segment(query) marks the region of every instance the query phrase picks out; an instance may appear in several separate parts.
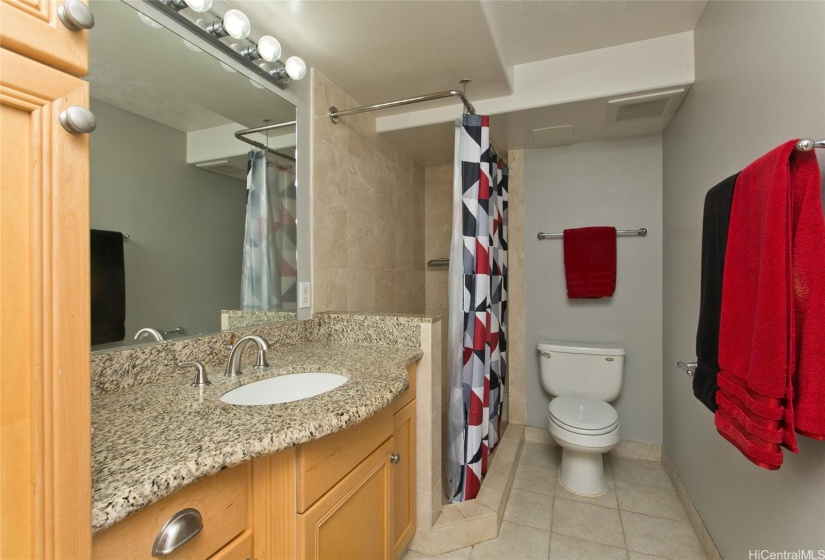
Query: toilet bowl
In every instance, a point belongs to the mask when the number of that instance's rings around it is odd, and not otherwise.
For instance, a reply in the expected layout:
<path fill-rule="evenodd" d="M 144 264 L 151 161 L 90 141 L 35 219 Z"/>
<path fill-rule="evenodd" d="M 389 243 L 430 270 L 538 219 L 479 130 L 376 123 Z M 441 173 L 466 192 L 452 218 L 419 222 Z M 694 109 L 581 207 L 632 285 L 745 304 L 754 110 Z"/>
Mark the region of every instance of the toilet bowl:
<path fill-rule="evenodd" d="M 563 451 L 558 476 L 559 483 L 570 492 L 585 496 L 599 496 L 608 490 L 604 472 L 602 456 L 619 442 L 619 421 L 617 412 L 609 403 L 617 398 L 621 390 L 625 350 L 620 346 L 547 341 L 538 343 L 542 387 L 554 396 L 549 405 L 548 422 L 550 434 Z"/>
<path fill-rule="evenodd" d="M 614 447 L 619 442 L 619 426 L 618 415 L 613 407 L 604 402 L 585 399 L 565 397 L 557 397 L 550 403 L 548 417 L 550 434 L 563 450 L 562 461 L 558 475 L 559 483 L 570 492 L 585 496 L 600 496 L 608 490 L 604 472 L 602 455 Z"/>

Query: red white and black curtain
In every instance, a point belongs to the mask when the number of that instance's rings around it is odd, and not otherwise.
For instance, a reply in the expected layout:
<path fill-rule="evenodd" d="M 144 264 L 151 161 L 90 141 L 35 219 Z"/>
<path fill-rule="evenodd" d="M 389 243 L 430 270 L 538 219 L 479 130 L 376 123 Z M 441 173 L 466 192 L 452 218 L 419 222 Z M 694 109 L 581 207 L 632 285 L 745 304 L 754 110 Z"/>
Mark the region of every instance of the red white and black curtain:
<path fill-rule="evenodd" d="M 452 343 L 455 360 L 447 360 L 453 367 L 451 384 L 455 397 L 450 399 L 450 405 L 457 408 L 460 389 L 461 418 L 456 410 L 450 410 L 450 440 L 448 444 L 448 460 L 454 464 L 448 470 L 448 487 L 452 501 L 462 501 L 475 498 L 488 468 L 487 457 L 500 440 L 502 394 L 507 371 L 506 338 L 507 272 L 507 240 L 508 170 L 494 153 L 489 143 L 489 117 L 480 115 L 465 115 L 457 129 L 456 182 L 454 193 L 460 188 L 461 205 L 460 230 L 462 245 L 460 259 L 451 251 L 451 272 L 460 266 L 464 285 L 461 296 L 463 332 L 460 344 Z M 451 301 L 451 307 L 459 306 L 459 301 Z"/>

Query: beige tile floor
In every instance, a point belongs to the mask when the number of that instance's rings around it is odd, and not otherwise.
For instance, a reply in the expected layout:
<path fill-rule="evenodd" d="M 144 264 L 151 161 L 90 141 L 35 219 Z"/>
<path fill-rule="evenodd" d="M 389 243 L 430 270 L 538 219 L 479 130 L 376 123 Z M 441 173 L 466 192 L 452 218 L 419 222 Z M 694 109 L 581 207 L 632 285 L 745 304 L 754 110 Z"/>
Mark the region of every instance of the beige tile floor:
<path fill-rule="evenodd" d="M 604 458 L 609 492 L 597 498 L 587 498 L 571 494 L 557 483 L 557 472 L 561 457 L 561 447 L 525 442 L 499 535 L 496 539 L 437 556 L 428 556 L 409 550 L 402 560 L 657 560 L 682 560 L 705 559 L 700 545 L 662 465 L 658 463 L 611 457 Z"/>

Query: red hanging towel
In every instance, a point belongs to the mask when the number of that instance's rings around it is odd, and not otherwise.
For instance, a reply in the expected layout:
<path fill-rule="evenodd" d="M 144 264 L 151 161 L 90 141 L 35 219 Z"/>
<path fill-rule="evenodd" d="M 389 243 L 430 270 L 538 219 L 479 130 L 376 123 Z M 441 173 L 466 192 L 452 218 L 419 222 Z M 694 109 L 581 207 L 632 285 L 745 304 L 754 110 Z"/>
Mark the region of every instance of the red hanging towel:
<path fill-rule="evenodd" d="M 806 410 L 800 417 L 813 434 L 825 427 L 825 416 L 821 412 L 825 387 L 822 362 L 825 357 L 823 338 L 825 286 L 821 267 L 825 234 L 819 192 L 819 173 L 815 157 L 795 151 L 795 141 L 790 141 L 755 161 L 739 174 L 734 191 L 725 261 L 719 341 L 719 366 L 716 423 L 718 431 L 755 464 L 768 469 L 779 469 L 783 459 L 780 444 L 797 453 L 794 406 Z M 806 366 L 798 376 L 797 367 L 803 360 Z M 812 316 L 811 309 L 819 310 L 819 316 Z"/>
<path fill-rule="evenodd" d="M 794 201 L 792 237 L 794 313 L 794 328 L 796 336 L 796 369 L 793 388 L 793 400 L 794 426 L 797 433 L 816 439 L 825 440 L 825 222 L 821 194 L 821 174 L 815 154 L 811 152 L 796 152 L 794 159 Z"/>
<path fill-rule="evenodd" d="M 612 296 L 615 290 L 617 257 L 616 246 L 616 229 L 612 227 L 588 227 L 575 229 L 565 229 L 563 235 L 565 272 L 568 298 L 599 298 Z"/>

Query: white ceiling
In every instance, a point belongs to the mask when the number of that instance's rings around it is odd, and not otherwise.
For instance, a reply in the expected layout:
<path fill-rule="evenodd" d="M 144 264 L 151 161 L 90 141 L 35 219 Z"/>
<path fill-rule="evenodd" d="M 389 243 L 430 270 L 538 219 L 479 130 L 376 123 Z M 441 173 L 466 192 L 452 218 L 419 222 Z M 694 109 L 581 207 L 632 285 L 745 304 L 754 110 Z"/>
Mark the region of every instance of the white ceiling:
<path fill-rule="evenodd" d="M 518 70 L 543 61 L 693 31 L 707 0 L 470 0 L 456 1 L 402 0 L 363 1 L 355 0 L 231 0 L 232 4 L 247 13 L 260 33 L 271 33 L 280 39 L 287 50 L 300 56 L 361 104 L 371 104 L 451 89 L 460 89 L 459 79 L 472 79 L 465 92 L 476 106 L 480 100 L 516 99 L 519 94 Z M 598 109 L 593 98 L 528 106 L 486 111 L 495 114 L 493 136 L 504 149 L 542 147 L 533 140 L 533 128 L 573 124 L 575 143 L 624 136 L 660 133 L 669 121 L 669 115 L 618 125 L 593 116 L 595 109 L 604 114 L 608 95 Z M 451 127 L 447 118 L 439 125 L 431 123 L 383 133 L 426 166 L 451 163 Z M 426 111 L 432 106 L 458 105 L 455 99 L 374 113 L 379 118 L 405 111 Z M 651 88 L 628 88 L 617 93 L 645 93 Z"/>
<path fill-rule="evenodd" d="M 513 1 L 493 1 L 498 23 L 502 28 L 504 61 L 510 65 L 515 65 L 614 46 L 693 30 L 705 5 L 705 0 L 662 1 L 642 0 L 611 0 L 591 1 L 579 0 Z"/>

